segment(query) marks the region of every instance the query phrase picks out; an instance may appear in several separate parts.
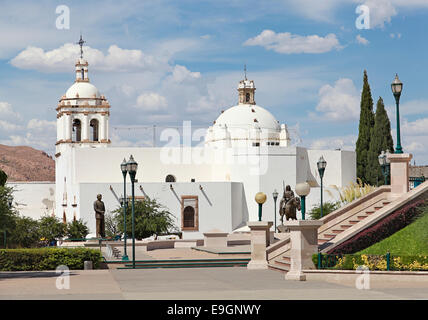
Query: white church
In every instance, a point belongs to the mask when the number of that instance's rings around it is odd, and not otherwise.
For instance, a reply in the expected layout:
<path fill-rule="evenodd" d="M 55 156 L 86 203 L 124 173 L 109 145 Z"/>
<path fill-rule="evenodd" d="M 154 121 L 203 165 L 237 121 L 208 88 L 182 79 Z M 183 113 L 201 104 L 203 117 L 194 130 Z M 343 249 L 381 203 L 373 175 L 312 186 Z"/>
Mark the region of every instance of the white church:
<path fill-rule="evenodd" d="M 222 112 L 207 130 L 204 145 L 196 147 L 187 145 L 155 147 L 116 147 L 111 143 L 109 133 L 109 120 L 117 111 L 89 80 L 88 71 L 88 62 L 81 57 L 75 64 L 75 82 L 60 99 L 57 107 L 56 178 L 54 189 L 54 202 L 51 211 L 64 222 L 79 218 L 86 222 L 91 232 L 90 236 L 95 236 L 95 216 L 93 205 L 97 194 L 102 194 L 106 209 L 110 212 L 118 208 L 119 204 L 112 190 L 121 198 L 123 191 L 123 178 L 120 166 L 124 158 L 129 159 L 131 154 L 139 165 L 136 177 L 138 181 L 135 185 L 136 200 L 142 200 L 146 197 L 154 198 L 174 215 L 176 225 L 186 239 L 203 238 L 203 232 L 215 229 L 230 233 L 246 226 L 247 222 L 258 220 L 258 208 L 254 198 L 259 190 L 267 194 L 267 200 L 263 207 L 263 221 L 279 220 L 278 207 L 282 195 L 284 182 L 294 190 L 297 183 L 308 182 L 312 187 L 306 201 L 307 211 L 320 200 L 320 180 L 317 168 L 317 161 L 322 155 L 327 162 L 323 183 L 327 187 L 334 185 L 340 188 L 356 180 L 356 152 L 336 150 L 311 150 L 297 146 L 291 146 L 286 123 L 281 125 L 269 111 L 255 103 L 255 81 L 244 79 L 238 83 L 238 104 Z M 24 186 L 16 183 L 25 192 L 17 195 L 22 198 L 30 188 L 47 190 L 48 185 L 40 187 L 36 184 Z M 279 194 L 275 212 L 272 194 L 275 189 Z M 131 193 L 131 182 L 127 176 L 127 197 Z M 324 190 L 324 199 L 329 200 L 330 196 Z"/>

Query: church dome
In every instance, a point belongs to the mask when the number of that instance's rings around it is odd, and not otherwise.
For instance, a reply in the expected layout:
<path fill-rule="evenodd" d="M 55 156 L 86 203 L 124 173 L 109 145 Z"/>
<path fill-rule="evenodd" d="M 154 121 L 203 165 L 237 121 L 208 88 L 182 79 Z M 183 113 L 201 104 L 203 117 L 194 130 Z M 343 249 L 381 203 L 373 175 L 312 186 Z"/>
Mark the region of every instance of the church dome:
<path fill-rule="evenodd" d="M 88 82 L 76 82 L 67 90 L 66 94 L 66 98 L 95 98 L 99 98 L 100 94 L 97 88 L 92 84 Z"/>
<path fill-rule="evenodd" d="M 242 147 L 279 146 L 287 146 L 289 140 L 287 128 L 285 124 L 281 125 L 269 111 L 257 105 L 254 98 L 256 88 L 253 80 L 247 80 L 246 78 L 238 83 L 239 101 L 238 105 L 232 107 L 221 113 L 221 114 L 208 129 L 205 139 L 205 145 L 217 148 Z"/>
<path fill-rule="evenodd" d="M 241 104 L 230 108 L 225 111 L 219 116 L 215 122 L 214 126 L 225 126 L 230 129 L 235 128 L 248 129 L 253 127 L 257 127 L 263 129 L 280 130 L 280 126 L 278 122 L 275 118 L 270 112 L 263 108 L 257 105 Z"/>

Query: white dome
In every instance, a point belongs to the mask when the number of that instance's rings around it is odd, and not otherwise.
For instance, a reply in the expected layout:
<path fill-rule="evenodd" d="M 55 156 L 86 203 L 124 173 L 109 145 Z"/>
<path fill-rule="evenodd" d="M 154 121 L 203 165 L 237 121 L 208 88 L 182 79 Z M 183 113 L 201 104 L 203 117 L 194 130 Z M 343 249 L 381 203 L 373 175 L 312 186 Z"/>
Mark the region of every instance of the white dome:
<path fill-rule="evenodd" d="M 100 94 L 98 90 L 95 86 L 88 82 L 76 82 L 67 90 L 66 94 L 66 98 L 76 98 L 77 93 L 79 98 L 99 98 Z"/>
<path fill-rule="evenodd" d="M 215 122 L 214 127 L 220 126 L 223 127 L 225 126 L 230 129 L 234 128 L 247 129 L 254 127 L 258 127 L 261 129 L 280 130 L 280 125 L 273 115 L 265 109 L 257 105 L 243 104 L 238 105 L 230 108 L 225 111 L 219 116 Z"/>

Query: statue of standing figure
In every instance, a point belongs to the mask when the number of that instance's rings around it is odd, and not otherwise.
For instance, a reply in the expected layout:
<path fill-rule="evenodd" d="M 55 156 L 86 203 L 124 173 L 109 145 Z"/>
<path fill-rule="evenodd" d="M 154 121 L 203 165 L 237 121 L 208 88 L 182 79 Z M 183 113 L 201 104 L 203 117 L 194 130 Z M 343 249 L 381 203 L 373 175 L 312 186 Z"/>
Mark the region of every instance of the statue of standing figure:
<path fill-rule="evenodd" d="M 104 238 L 105 236 L 105 224 L 104 217 L 105 209 L 104 202 L 100 200 L 102 199 L 102 195 L 98 193 L 97 198 L 97 199 L 94 203 L 94 207 L 96 219 L 96 236 L 99 238 Z"/>
<path fill-rule="evenodd" d="M 301 207 L 300 198 L 295 196 L 293 191 L 291 189 L 290 185 L 287 185 L 284 190 L 283 196 L 280 202 L 279 211 L 281 218 L 281 224 L 283 224 L 284 215 L 285 215 L 287 222 L 289 219 L 296 220 L 297 220 L 296 214 L 296 210 L 301 210 Z"/>

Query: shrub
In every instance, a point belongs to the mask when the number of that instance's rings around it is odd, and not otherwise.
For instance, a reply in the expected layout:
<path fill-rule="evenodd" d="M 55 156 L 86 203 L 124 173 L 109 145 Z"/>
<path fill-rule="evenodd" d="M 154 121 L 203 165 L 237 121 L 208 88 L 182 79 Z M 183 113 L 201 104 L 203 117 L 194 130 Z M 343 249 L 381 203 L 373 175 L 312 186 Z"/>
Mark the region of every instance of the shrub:
<path fill-rule="evenodd" d="M 346 254 L 358 252 L 388 237 L 411 223 L 421 212 L 419 208 L 424 205 L 425 201 L 424 199 L 419 199 L 407 204 L 398 210 L 379 221 L 374 225 L 357 234 L 328 252 L 330 254 Z"/>
<path fill-rule="evenodd" d="M 357 177 L 358 183 L 354 182 L 352 182 L 348 185 L 339 189 L 336 185 L 333 185 L 333 188 L 339 193 L 340 201 L 342 204 L 346 204 L 351 202 L 359 198 L 368 194 L 376 189 L 376 187 L 367 184 L 363 184 L 362 179 L 358 178 Z M 326 192 L 333 196 L 331 192 L 327 189 Z"/>
<path fill-rule="evenodd" d="M 94 268 L 99 268 L 102 257 L 100 250 L 81 248 L 38 248 L 36 249 L 6 249 L 0 250 L 0 271 L 31 271 L 54 270 L 60 265 L 66 265 L 71 270 L 76 270 L 83 269 L 84 265 L 84 261 L 92 261 Z"/>
<path fill-rule="evenodd" d="M 57 217 L 47 216 L 43 216 L 39 221 L 40 232 L 40 236 L 44 239 L 49 243 L 50 243 L 64 236 L 66 231 L 66 224 L 62 223 Z"/>
<path fill-rule="evenodd" d="M 336 210 L 339 208 L 340 208 L 340 202 L 324 202 L 323 205 L 323 217 Z M 321 204 L 314 206 L 313 207 L 309 213 L 311 218 L 311 219 L 316 220 L 320 219 L 321 217 Z"/>
<path fill-rule="evenodd" d="M 8 239 L 9 245 L 13 247 L 21 247 L 26 248 L 35 247 L 39 245 L 40 236 L 39 225 L 38 221 L 28 217 L 22 217 L 18 216 L 15 220 L 15 227 L 11 230 L 10 235 Z"/>
<path fill-rule="evenodd" d="M 66 236 L 71 239 L 84 239 L 89 233 L 89 229 L 87 226 L 86 222 L 84 222 L 80 219 L 68 223 L 66 229 Z"/>

